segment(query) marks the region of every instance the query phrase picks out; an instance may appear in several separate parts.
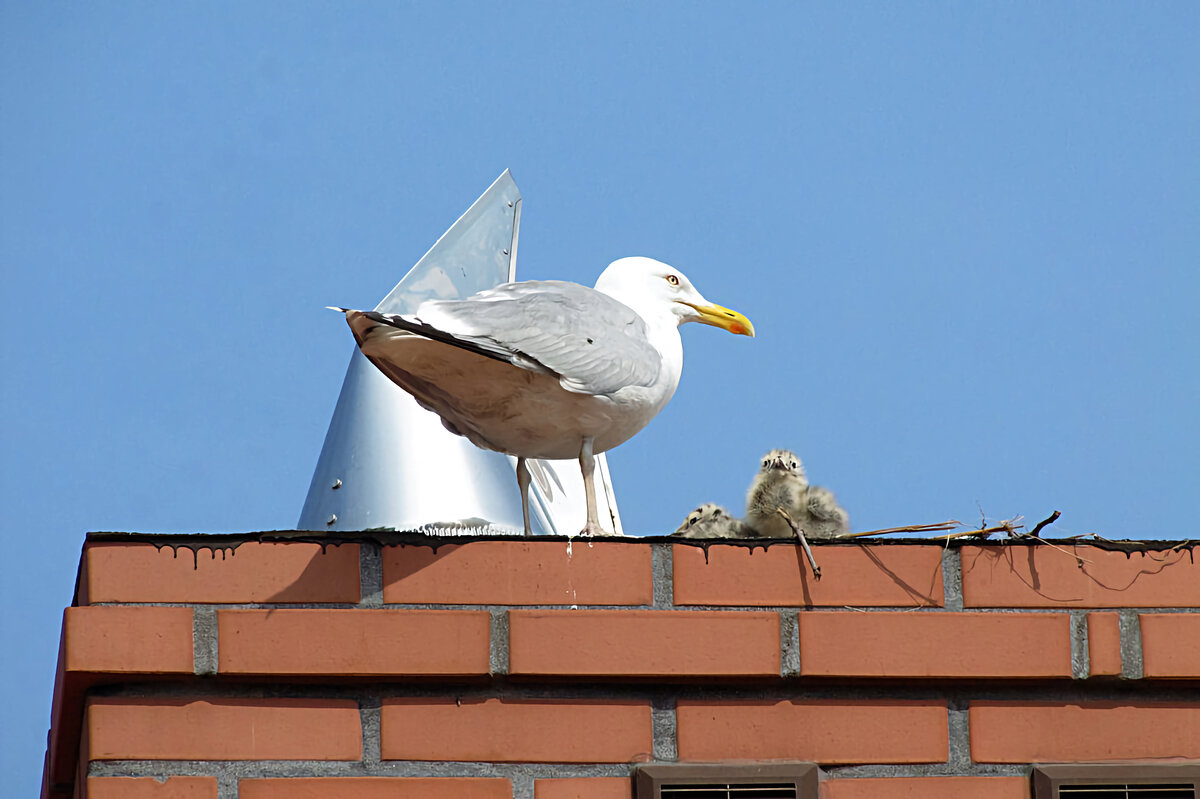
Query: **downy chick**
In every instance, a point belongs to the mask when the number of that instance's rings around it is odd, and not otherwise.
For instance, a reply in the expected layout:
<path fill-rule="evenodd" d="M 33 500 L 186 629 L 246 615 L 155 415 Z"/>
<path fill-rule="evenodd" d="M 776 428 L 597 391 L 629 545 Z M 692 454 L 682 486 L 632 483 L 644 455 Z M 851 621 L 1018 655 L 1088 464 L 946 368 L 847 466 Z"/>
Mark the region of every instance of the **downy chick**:
<path fill-rule="evenodd" d="M 785 449 L 773 449 L 762 458 L 760 470 L 749 488 L 744 522 L 761 536 L 769 538 L 792 538 L 794 534 L 787 521 L 778 514 L 777 510 L 783 508 L 798 525 L 802 525 L 808 514 L 807 505 L 808 480 L 799 457 Z"/>
<path fill-rule="evenodd" d="M 701 539 L 755 537 L 755 533 L 739 520 L 733 517 L 723 508 L 713 503 L 705 503 L 691 512 L 683 524 L 672 535 L 684 538 Z"/>

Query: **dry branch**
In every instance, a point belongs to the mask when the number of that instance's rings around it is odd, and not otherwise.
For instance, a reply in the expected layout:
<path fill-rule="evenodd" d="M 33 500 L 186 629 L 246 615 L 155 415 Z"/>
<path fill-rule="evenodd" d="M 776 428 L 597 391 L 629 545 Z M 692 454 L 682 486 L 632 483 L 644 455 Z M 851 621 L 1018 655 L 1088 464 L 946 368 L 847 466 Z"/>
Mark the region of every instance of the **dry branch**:
<path fill-rule="evenodd" d="M 1039 537 L 1040 532 L 1043 528 L 1057 520 L 1061 515 L 1060 511 L 1054 510 L 1050 516 L 1040 522 L 1030 531 L 1030 535 L 1034 537 Z"/>
<path fill-rule="evenodd" d="M 821 568 L 816 564 L 815 559 L 804 534 L 786 510 L 782 508 L 776 508 L 777 512 L 782 516 L 798 538 L 808 560 L 815 580 L 819 581 L 821 578 Z"/>

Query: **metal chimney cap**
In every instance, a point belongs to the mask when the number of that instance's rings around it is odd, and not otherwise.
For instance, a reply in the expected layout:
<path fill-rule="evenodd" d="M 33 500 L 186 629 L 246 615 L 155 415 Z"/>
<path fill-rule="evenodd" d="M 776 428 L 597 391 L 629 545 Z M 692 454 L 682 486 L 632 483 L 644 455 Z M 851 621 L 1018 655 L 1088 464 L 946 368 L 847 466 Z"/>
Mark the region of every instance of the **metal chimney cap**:
<path fill-rule="evenodd" d="M 481 449 L 445 429 L 440 420 L 382 374 L 355 347 L 298 523 L 298 529 L 345 531 L 384 528 L 440 535 L 521 534 L 522 520 L 514 457 Z M 522 197 L 507 169 L 430 249 L 376 306 L 377 311 L 412 314 L 424 300 L 462 298 L 514 279 Z M 531 524 L 535 533 L 563 535 L 576 534 L 586 513 L 584 488 L 577 461 L 531 460 Z M 606 460 L 603 455 L 596 456 L 595 478 L 598 508 L 619 535 L 621 526 Z"/>

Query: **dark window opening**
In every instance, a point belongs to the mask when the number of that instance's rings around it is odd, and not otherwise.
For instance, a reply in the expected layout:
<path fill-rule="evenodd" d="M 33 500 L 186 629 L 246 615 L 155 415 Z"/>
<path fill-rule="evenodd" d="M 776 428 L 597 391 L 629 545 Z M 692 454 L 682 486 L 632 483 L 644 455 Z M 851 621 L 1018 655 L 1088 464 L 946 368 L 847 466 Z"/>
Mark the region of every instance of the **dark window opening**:
<path fill-rule="evenodd" d="M 764 784 L 760 785 L 746 784 L 694 785 L 662 784 L 658 795 L 663 799 L 799 799 L 796 786 L 792 784 Z"/>
<path fill-rule="evenodd" d="M 1124 799 L 1196 799 L 1195 786 L 1184 784 L 1147 784 L 1143 785 L 1117 784 L 1095 784 L 1091 785 L 1068 785 L 1059 787 L 1059 796 L 1063 799 Z"/>

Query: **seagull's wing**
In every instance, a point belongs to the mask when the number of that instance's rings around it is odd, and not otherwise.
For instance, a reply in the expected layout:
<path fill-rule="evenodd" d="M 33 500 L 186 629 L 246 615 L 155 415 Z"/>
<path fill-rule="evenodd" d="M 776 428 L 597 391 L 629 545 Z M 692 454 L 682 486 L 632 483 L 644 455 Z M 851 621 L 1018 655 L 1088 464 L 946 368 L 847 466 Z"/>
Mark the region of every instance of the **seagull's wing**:
<path fill-rule="evenodd" d="M 649 340 L 646 323 L 636 312 L 608 295 L 574 283 L 559 281 L 529 281 L 506 284 L 462 300 L 426 301 L 414 315 L 367 313 L 368 319 L 515 365 L 525 370 L 557 376 L 563 388 L 578 394 L 609 395 L 627 386 L 652 386 L 661 371 L 661 355 Z"/>

